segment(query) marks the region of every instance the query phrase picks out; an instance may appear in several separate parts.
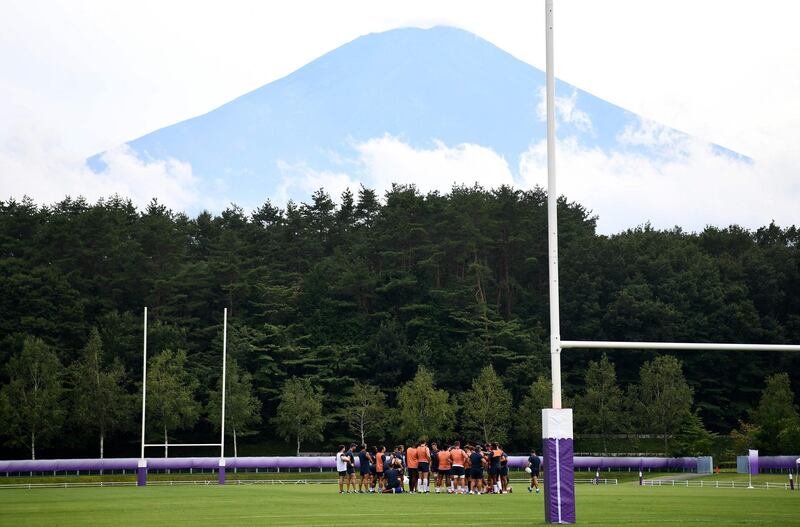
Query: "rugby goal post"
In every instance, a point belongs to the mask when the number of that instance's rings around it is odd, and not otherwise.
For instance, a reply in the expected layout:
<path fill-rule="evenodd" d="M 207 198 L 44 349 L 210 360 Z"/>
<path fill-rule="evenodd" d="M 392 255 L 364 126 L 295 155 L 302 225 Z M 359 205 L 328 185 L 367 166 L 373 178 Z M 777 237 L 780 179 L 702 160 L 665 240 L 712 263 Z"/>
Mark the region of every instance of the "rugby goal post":
<path fill-rule="evenodd" d="M 562 341 L 560 335 L 558 265 L 557 198 L 555 160 L 556 136 L 555 129 L 555 81 L 553 61 L 553 0 L 545 0 L 546 42 L 546 104 L 548 199 L 547 203 L 548 219 L 548 250 L 550 337 L 552 394 L 552 408 L 542 410 L 542 423 L 545 521 L 549 523 L 575 523 L 574 465 L 573 456 L 573 422 L 572 409 L 561 408 L 561 372 L 560 355 L 562 349 L 608 349 L 722 351 L 800 351 L 800 345 L 655 342 L 575 341 L 569 340 Z"/>
<path fill-rule="evenodd" d="M 164 443 L 145 443 L 146 417 L 147 370 L 147 339 L 148 309 L 145 305 L 143 317 L 143 369 L 142 392 L 141 441 L 141 454 L 138 462 L 137 481 L 137 486 L 145 486 L 147 478 L 147 460 L 145 456 L 145 449 L 149 447 L 163 447 L 167 455 L 169 447 L 220 447 L 218 467 L 218 484 L 225 484 L 225 457 L 224 453 L 225 439 L 225 416 L 227 349 L 227 307 L 223 311 L 222 371 L 220 441 L 216 443 L 168 443 L 165 439 Z"/>

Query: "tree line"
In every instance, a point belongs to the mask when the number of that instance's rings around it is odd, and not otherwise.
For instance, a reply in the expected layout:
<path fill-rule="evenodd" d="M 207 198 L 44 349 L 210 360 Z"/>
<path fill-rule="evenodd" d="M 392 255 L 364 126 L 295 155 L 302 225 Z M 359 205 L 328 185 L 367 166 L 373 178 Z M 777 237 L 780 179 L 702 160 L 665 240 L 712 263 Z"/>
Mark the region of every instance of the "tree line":
<path fill-rule="evenodd" d="M 500 439 L 523 448 L 537 439 L 538 411 L 549 399 L 546 234 L 546 194 L 540 189 L 454 187 L 448 194 L 422 194 L 411 186 L 394 186 L 381 200 L 371 188 L 343 194 L 338 205 L 321 189 L 306 203 L 276 207 L 268 202 L 249 214 L 233 205 L 217 216 L 204 212 L 193 218 L 152 201 L 142 212 L 121 196 L 90 203 L 78 197 L 47 206 L 27 200 L 0 202 L 0 378 L 4 433 L 11 445 L 46 445 L 50 435 L 76 451 L 93 452 L 80 437 L 135 439 L 137 383 L 141 380 L 141 308 L 150 307 L 148 417 L 153 434 L 169 442 L 172 433 L 209 434 L 219 422 L 222 307 L 230 312 L 227 431 L 270 439 L 278 430 L 298 448 L 303 441 L 328 448 L 343 437 L 407 439 L 462 434 Z M 562 315 L 562 335 L 569 339 L 800 343 L 800 254 L 797 228 L 771 225 L 752 231 L 735 226 L 687 233 L 678 228 L 659 231 L 646 225 L 611 236 L 597 235 L 592 212 L 563 198 L 559 202 Z M 787 353 L 684 353 L 676 357 L 644 351 L 609 351 L 606 356 L 570 350 L 563 355 L 565 393 L 576 410 L 576 433 L 598 436 L 606 449 L 618 434 L 658 434 L 669 452 L 688 451 L 720 434 L 770 452 L 797 446 L 797 413 L 788 372 L 800 371 L 798 356 Z M 32 401 L 25 391 L 47 380 L 56 388 Z M 674 387 L 667 411 L 652 401 Z M 389 420 L 372 421 L 372 407 Z M 437 428 L 442 414 L 451 427 Z"/>

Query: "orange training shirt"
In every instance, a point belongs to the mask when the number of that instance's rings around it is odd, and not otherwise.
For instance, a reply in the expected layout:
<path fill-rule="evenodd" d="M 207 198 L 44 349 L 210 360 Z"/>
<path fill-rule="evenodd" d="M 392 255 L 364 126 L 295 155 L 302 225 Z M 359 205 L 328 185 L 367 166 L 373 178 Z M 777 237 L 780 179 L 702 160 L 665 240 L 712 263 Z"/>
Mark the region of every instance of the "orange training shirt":
<path fill-rule="evenodd" d="M 418 468 L 418 453 L 416 448 L 410 447 L 406 449 L 406 464 L 408 468 L 413 469 Z"/>

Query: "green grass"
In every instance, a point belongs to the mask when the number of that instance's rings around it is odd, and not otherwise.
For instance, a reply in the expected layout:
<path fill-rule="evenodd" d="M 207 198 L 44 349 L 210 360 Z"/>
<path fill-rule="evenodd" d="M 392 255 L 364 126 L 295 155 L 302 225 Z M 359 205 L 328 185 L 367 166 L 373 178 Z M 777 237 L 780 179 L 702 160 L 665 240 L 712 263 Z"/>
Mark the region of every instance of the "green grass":
<path fill-rule="evenodd" d="M 527 493 L 522 485 L 517 485 L 515 494 L 498 496 L 402 495 L 339 495 L 334 485 L 211 485 L 203 486 L 44 489 L 24 490 L 0 489 L 0 525 L 8 526 L 189 525 L 196 527 L 207 525 L 332 526 L 377 525 L 395 526 L 448 525 L 543 525 L 543 496 Z M 576 490 L 578 501 L 577 512 L 579 525 L 605 526 L 628 525 L 687 527 L 704 526 L 800 525 L 800 492 L 759 489 L 642 488 L 632 482 L 615 486 L 577 485 Z"/>

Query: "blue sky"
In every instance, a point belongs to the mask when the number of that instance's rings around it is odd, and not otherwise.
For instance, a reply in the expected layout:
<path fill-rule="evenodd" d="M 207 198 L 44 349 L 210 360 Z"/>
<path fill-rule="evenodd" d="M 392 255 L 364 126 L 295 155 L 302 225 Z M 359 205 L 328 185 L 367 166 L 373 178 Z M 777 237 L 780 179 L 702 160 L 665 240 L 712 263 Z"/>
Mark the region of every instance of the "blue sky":
<path fill-rule="evenodd" d="M 361 2 L 205 2 L 8 0 L 0 4 L 0 134 L 0 186 L 4 195 L 28 195 L 50 202 L 67 193 L 95 197 L 114 191 L 131 195 L 139 202 L 156 193 L 177 208 L 188 207 L 201 199 L 192 187 L 192 169 L 179 161 L 152 166 L 119 154 L 114 172 L 92 177 L 82 167 L 83 159 L 151 131 L 200 114 L 293 71 L 326 52 L 365 33 L 405 26 L 450 25 L 470 30 L 532 65 L 544 66 L 543 1 L 456 2 L 452 1 Z M 559 169 L 565 179 L 559 188 L 613 221 L 608 230 L 639 223 L 656 212 L 656 224 L 702 228 L 703 223 L 761 225 L 773 218 L 784 224 L 800 222 L 800 148 L 800 38 L 794 26 L 800 14 L 796 3 L 768 0 L 757 5 L 741 1 L 631 1 L 556 0 L 556 72 L 560 78 L 639 115 L 754 158 L 752 167 L 721 165 L 692 145 L 681 145 L 681 154 L 659 164 L 589 149 L 564 137 L 559 156 Z M 391 160 L 411 167 L 449 159 L 470 166 L 469 151 L 491 159 L 478 145 L 447 145 L 422 151 L 376 138 L 364 144 L 364 160 L 377 170 L 389 170 Z M 694 211 L 702 201 L 686 203 L 686 196 L 721 189 L 723 194 L 703 215 Z M 538 182 L 538 153 L 532 145 L 528 183 Z M 587 182 L 568 177 L 569 172 L 597 175 Z M 698 185 L 698 175 L 711 172 L 717 178 Z M 658 135 L 647 130 L 637 138 L 651 140 Z M 587 184 L 602 179 L 602 184 L 588 192 Z"/>

